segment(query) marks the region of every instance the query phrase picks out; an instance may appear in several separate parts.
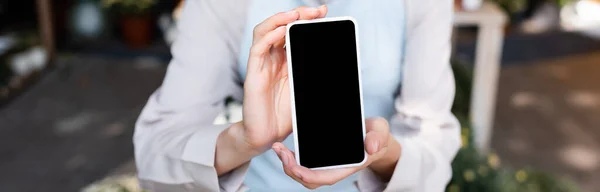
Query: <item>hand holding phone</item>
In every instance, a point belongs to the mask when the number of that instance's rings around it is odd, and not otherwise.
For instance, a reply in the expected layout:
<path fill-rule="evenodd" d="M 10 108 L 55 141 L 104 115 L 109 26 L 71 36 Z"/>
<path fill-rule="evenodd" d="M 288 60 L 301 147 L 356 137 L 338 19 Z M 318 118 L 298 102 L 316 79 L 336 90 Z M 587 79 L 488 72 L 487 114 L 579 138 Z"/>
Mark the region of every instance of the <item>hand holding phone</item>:
<path fill-rule="evenodd" d="M 301 7 L 290 11 L 279 13 L 270 17 L 255 27 L 253 37 L 253 44 L 250 51 L 246 76 L 246 80 L 244 84 L 243 117 L 243 130 L 232 134 L 241 135 L 236 137 L 248 146 L 244 150 L 248 150 L 255 151 L 254 154 L 259 154 L 269 149 L 274 142 L 281 141 L 291 134 L 292 130 L 292 125 L 289 92 L 287 60 L 285 56 L 285 50 L 283 47 L 287 24 L 297 20 L 309 20 L 324 17 L 327 11 L 325 7 L 318 8 Z"/>
<path fill-rule="evenodd" d="M 362 95 L 358 33 L 356 22 L 350 17 L 339 17 L 311 20 L 300 20 L 287 25 L 286 45 L 287 53 L 290 94 L 292 113 L 292 124 L 294 129 L 295 153 L 298 164 L 311 169 L 328 169 L 359 166 L 366 162 L 367 157 L 364 147 L 365 130 Z"/>
<path fill-rule="evenodd" d="M 287 25 L 286 45 L 290 80 L 290 96 L 295 144 L 295 153 L 290 151 L 280 143 L 273 144 L 273 148 L 280 158 L 284 166 L 284 172 L 308 188 L 314 189 L 323 185 L 331 185 L 372 164 L 373 171 L 379 172 L 386 170 L 384 175 L 391 175 L 394 166 L 399 157 L 399 153 L 387 153 L 388 145 L 395 146 L 394 150 L 399 147 L 395 141 L 390 135 L 387 121 L 382 118 L 368 119 L 365 124 L 363 111 L 359 53 L 358 48 L 358 33 L 356 23 L 353 18 L 345 17 L 298 21 Z"/>
<path fill-rule="evenodd" d="M 286 148 L 282 143 L 275 143 L 272 147 L 282 162 L 284 171 L 286 174 L 307 188 L 312 189 L 327 185 L 332 185 L 342 180 L 359 171 L 368 167 L 379 176 L 382 181 L 389 180 L 394 171 L 395 166 L 400 156 L 400 145 L 390 136 L 388 122 L 382 118 L 370 118 L 365 120 L 366 130 L 365 147 L 368 155 L 366 162 L 359 166 L 351 166 L 343 168 L 339 168 L 322 170 L 313 170 L 297 164 L 295 157 L 295 153 Z M 329 141 L 335 141 L 337 138 L 328 138 Z M 336 150 L 343 150 L 341 149 L 333 149 Z"/>
<path fill-rule="evenodd" d="M 289 151 L 285 146 L 277 141 L 281 141 L 292 132 L 290 89 L 288 82 L 287 60 L 285 56 L 286 49 L 283 48 L 286 31 L 284 26 L 296 20 L 310 20 L 324 17 L 327 12 L 327 7 L 315 8 L 301 7 L 292 11 L 278 14 L 269 18 L 257 26 L 254 31 L 254 39 L 248 63 L 248 69 L 244 86 L 244 121 L 240 123 L 240 129 L 228 129 L 236 142 L 235 147 L 238 152 L 232 152 L 228 157 L 240 156 L 241 151 L 257 155 L 266 151 L 271 143 L 277 142 L 271 146 L 277 153 L 283 163 L 286 174 L 305 186 L 313 189 L 323 185 L 330 185 L 368 166 L 373 169 L 375 164 L 383 170 L 394 170 L 389 165 L 394 165 L 399 157 L 399 145 L 390 137 L 387 123 L 383 118 L 365 120 L 366 135 L 363 143 L 368 155 L 365 163 L 359 166 L 327 170 L 311 170 L 297 164 L 293 152 Z M 230 158 L 222 161 L 217 158 L 215 162 L 218 171 L 223 173 L 236 167 L 241 163 L 228 163 Z M 394 155 L 386 152 L 388 148 L 398 152 Z M 338 119 L 331 119 L 328 121 L 342 121 Z M 232 166 L 221 166 L 225 163 Z M 328 138 L 334 140 L 337 138 Z"/>

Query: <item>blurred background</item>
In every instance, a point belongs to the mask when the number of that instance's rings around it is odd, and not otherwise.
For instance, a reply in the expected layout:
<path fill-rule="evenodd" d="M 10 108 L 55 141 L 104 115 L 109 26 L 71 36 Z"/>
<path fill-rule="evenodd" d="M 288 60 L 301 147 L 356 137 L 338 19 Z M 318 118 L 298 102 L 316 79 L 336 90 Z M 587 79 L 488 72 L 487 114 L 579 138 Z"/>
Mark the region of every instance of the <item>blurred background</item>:
<path fill-rule="evenodd" d="M 170 58 L 169 45 L 177 36 L 176 25 L 183 0 L 0 0 L 0 192 L 67 191 L 139 191 L 135 177 L 132 138 L 135 120 L 150 94 L 160 85 Z M 456 0 L 454 46 L 452 63 L 456 78 L 457 90 L 453 111 L 462 122 L 463 146 L 453 163 L 453 179 L 446 189 L 450 192 L 471 191 L 541 191 L 600 191 L 600 84 L 600 0 Z"/>

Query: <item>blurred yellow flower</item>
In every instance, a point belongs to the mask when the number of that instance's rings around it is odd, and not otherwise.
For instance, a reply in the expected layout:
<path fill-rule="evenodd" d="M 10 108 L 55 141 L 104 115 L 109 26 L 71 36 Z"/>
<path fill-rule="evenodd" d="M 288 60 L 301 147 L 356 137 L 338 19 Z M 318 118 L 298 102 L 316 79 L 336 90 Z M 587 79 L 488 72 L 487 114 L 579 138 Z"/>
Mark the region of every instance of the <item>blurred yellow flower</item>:
<path fill-rule="evenodd" d="M 102 3 L 103 6 L 106 7 L 110 7 L 118 1 L 119 0 L 103 0 Z"/>
<path fill-rule="evenodd" d="M 494 169 L 495 169 L 499 168 L 500 164 L 500 160 L 497 154 L 493 153 L 490 153 L 488 156 L 488 164 Z"/>
<path fill-rule="evenodd" d="M 470 131 L 469 130 L 467 127 L 463 127 L 461 130 L 461 135 L 469 136 Z"/>
<path fill-rule="evenodd" d="M 483 165 L 480 165 L 478 169 L 478 173 L 483 176 L 486 176 L 488 172 L 488 167 Z"/>
<path fill-rule="evenodd" d="M 475 180 L 476 176 L 475 172 L 474 171 L 469 169 L 470 170 L 466 170 L 463 174 L 463 176 L 467 182 L 471 182 L 471 181 Z"/>
<path fill-rule="evenodd" d="M 111 176 L 87 186 L 80 191 L 85 192 L 121 192 L 125 191 L 130 192 L 145 192 L 140 186 L 137 177 L 134 175 L 119 175 L 117 176 Z"/>
<path fill-rule="evenodd" d="M 459 186 L 455 184 L 451 184 L 448 188 L 448 192 L 460 192 L 460 188 Z"/>
<path fill-rule="evenodd" d="M 467 136 L 463 135 L 461 137 L 461 142 L 462 140 L 461 144 L 461 148 L 466 148 L 464 147 L 468 146 L 468 140 Z"/>
<path fill-rule="evenodd" d="M 520 170 L 516 172 L 515 177 L 517 181 L 522 183 L 522 182 L 526 181 L 528 176 L 526 172 L 524 170 Z"/>

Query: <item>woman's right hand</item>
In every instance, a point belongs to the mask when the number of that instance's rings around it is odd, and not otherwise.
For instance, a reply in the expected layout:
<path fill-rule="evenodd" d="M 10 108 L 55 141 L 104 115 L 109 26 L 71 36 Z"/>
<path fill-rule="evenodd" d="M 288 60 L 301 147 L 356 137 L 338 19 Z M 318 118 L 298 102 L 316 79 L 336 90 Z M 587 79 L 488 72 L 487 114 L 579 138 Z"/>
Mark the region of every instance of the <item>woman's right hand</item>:
<path fill-rule="evenodd" d="M 274 142 L 283 141 L 292 131 L 291 109 L 286 52 L 284 47 L 287 24 L 297 20 L 307 20 L 325 17 L 327 10 L 327 6 L 322 6 L 318 8 L 300 7 L 290 11 L 274 15 L 259 24 L 254 28 L 253 41 L 249 56 L 247 68 L 246 79 L 244 86 L 243 117 L 243 140 L 251 150 L 261 153 L 269 149 Z"/>
<path fill-rule="evenodd" d="M 231 125 L 227 130 L 222 132 L 217 140 L 214 165 L 218 175 L 224 174 L 247 162 L 252 158 L 270 149 L 272 144 L 284 140 L 292 131 L 291 108 L 286 54 L 284 46 L 285 42 L 285 25 L 297 20 L 309 20 L 324 17 L 327 12 L 327 8 L 323 6 L 319 8 L 300 7 L 288 12 L 276 14 L 254 27 L 253 42 L 248 60 L 246 79 L 244 86 L 243 121 Z"/>

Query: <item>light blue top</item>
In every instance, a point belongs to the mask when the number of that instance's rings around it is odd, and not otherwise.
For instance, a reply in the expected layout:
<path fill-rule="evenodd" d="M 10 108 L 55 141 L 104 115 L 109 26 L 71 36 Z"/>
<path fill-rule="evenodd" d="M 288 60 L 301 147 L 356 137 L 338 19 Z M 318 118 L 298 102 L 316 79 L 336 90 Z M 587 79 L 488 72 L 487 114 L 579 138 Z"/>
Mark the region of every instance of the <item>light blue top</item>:
<path fill-rule="evenodd" d="M 361 67 L 363 90 L 364 109 L 366 117 L 373 117 L 377 116 L 389 119 L 394 112 L 394 100 L 400 87 L 405 39 L 405 24 L 404 5 L 403 1 L 393 0 L 372 1 L 356 0 L 337 0 L 328 4 L 328 17 L 345 16 L 351 16 L 355 18 L 358 26 L 361 61 Z M 310 191 L 286 175 L 282 168 L 281 162 L 273 151 L 269 151 L 253 159 L 246 177 L 244 184 L 249 187 L 251 191 Z M 290 10 L 299 6 L 306 6 L 303 0 L 254 0 L 250 8 L 247 20 L 239 60 L 239 72 L 243 78 L 246 73 L 246 66 L 252 39 L 252 31 L 254 26 L 275 13 Z M 354 184 L 356 174 L 334 185 L 320 188 L 315 191 L 342 191 L 347 192 L 358 191 Z M 290 149 L 294 149 L 293 136 L 289 136 L 283 143 Z"/>

